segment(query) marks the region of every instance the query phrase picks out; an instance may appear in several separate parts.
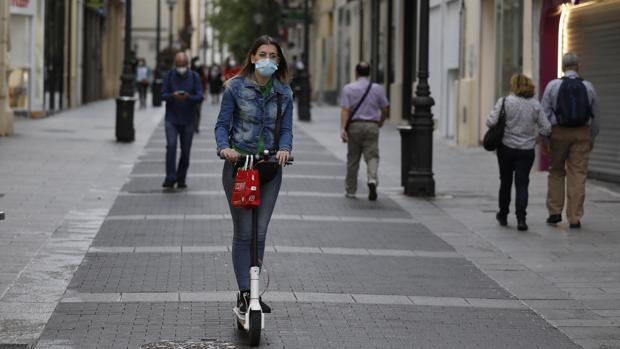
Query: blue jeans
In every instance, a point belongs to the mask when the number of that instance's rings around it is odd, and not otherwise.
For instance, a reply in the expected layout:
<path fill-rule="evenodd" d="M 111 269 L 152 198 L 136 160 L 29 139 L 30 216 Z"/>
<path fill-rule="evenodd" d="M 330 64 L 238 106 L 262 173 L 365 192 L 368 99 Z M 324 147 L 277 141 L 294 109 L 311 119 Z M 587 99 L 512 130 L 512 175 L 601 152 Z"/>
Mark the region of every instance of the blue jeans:
<path fill-rule="evenodd" d="M 166 120 L 165 124 L 166 142 L 167 140 L 166 150 L 166 182 L 170 182 L 185 183 L 187 172 L 189 166 L 190 154 L 194 130 L 194 124 L 184 125 L 180 125 L 167 121 Z M 176 165 L 177 139 L 179 139 L 181 148 L 181 153 L 177 170 Z"/>
<path fill-rule="evenodd" d="M 252 214 L 251 209 L 236 208 L 232 207 L 231 202 L 232 191 L 234 180 L 232 176 L 233 170 L 233 164 L 227 161 L 223 168 L 222 181 L 232 216 L 234 230 L 232 248 L 232 253 L 233 265 L 238 285 L 240 291 L 250 290 L 249 270 L 251 262 Z M 258 242 L 257 240 L 259 265 L 262 265 L 264 254 L 267 230 L 275 205 L 279 192 L 282 180 L 282 169 L 278 167 L 278 172 L 274 179 L 267 183 L 261 185 L 260 190 L 260 196 L 261 202 L 258 208 Z"/>

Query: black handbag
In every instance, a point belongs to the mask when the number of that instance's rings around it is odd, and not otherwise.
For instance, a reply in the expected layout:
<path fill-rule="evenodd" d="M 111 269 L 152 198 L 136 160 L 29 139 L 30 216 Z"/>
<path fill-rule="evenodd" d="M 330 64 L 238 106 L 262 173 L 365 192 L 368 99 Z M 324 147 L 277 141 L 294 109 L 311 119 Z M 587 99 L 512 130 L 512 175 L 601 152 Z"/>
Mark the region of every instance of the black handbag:
<path fill-rule="evenodd" d="M 500 111 L 497 123 L 489 128 L 485 134 L 483 140 L 483 146 L 485 150 L 489 151 L 493 151 L 497 150 L 502 143 L 506 121 L 505 100 L 507 99 L 504 97 L 502 101 L 502 105 Z"/>

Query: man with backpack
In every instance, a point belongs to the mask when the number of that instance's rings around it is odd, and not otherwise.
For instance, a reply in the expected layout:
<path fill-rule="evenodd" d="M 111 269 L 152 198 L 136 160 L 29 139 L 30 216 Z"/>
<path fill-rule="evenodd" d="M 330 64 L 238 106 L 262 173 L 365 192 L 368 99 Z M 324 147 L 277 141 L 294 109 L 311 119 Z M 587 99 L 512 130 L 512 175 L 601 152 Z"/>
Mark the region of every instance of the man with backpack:
<path fill-rule="evenodd" d="M 166 103 L 165 125 L 166 141 L 166 177 L 162 187 L 167 188 L 172 188 L 176 182 L 178 189 L 186 188 L 186 177 L 189 164 L 190 152 L 196 119 L 196 108 L 203 100 L 203 89 L 199 75 L 188 68 L 188 59 L 185 53 L 180 52 L 175 55 L 175 69 L 170 70 L 165 77 L 162 89 L 162 98 Z M 177 169 L 176 163 L 177 139 L 180 141 L 181 153 Z"/>
<path fill-rule="evenodd" d="M 576 53 L 565 53 L 562 59 L 563 77 L 550 82 L 546 87 L 541 104 L 552 126 L 552 131 L 549 144 L 550 160 L 548 179 L 547 205 L 549 216 L 547 220 L 548 224 L 554 225 L 562 221 L 562 213 L 566 196 L 566 214 L 570 228 L 580 228 L 585 196 L 585 187 L 589 155 L 593 148 L 595 138 L 599 132 L 600 114 L 598 108 L 598 97 L 592 84 L 579 76 L 579 61 Z"/>
<path fill-rule="evenodd" d="M 348 143 L 347 168 L 345 183 L 345 197 L 354 198 L 357 188 L 357 178 L 361 156 L 363 155 L 367 165 L 367 172 L 369 193 L 368 198 L 372 201 L 377 200 L 379 149 L 378 145 L 379 129 L 387 118 L 389 110 L 389 103 L 385 91 L 381 85 L 372 83 L 369 79 L 370 67 L 368 63 L 362 62 L 356 66 L 357 80 L 344 86 L 341 96 L 341 138 L 343 142 Z"/>

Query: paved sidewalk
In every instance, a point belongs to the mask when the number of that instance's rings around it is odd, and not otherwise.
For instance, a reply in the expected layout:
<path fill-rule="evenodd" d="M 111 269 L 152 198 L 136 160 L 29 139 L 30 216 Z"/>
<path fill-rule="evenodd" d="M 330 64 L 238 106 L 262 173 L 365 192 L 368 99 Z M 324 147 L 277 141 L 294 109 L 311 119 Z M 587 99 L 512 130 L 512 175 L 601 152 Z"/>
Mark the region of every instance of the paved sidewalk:
<path fill-rule="evenodd" d="M 6 221 L 0 221 L 0 349 L 9 344 L 27 344 L 36 342 L 87 250 L 148 137 L 161 118 L 162 111 L 150 109 L 135 112 L 136 142 L 129 144 L 115 143 L 115 101 L 103 101 L 84 106 L 43 119 L 16 118 L 15 136 L 0 139 L 0 211 L 6 211 Z"/>
<path fill-rule="evenodd" d="M 380 195 L 392 197 L 435 233 L 489 276 L 584 348 L 620 348 L 620 232 L 618 228 L 620 221 L 620 186 L 588 180 L 583 230 L 570 230 L 566 221 L 554 228 L 544 224 L 547 214 L 545 206 L 546 186 L 546 173 L 534 171 L 531 176 L 528 221 L 531 230 L 525 233 L 516 231 L 516 219 L 511 214 L 508 228 L 500 228 L 495 221 L 499 180 L 495 155 L 478 148 L 465 148 L 453 145 L 449 141 L 435 138 L 433 163 L 438 197 L 429 201 L 404 199 L 400 185 L 400 137 L 394 125 L 385 125 L 381 134 Z M 313 122 L 303 128 L 344 161 L 347 149 L 338 140 L 338 108 L 325 107 L 313 109 Z"/>
<path fill-rule="evenodd" d="M 295 165 L 286 169 L 282 190 L 269 231 L 265 262 L 271 285 L 263 298 L 274 307 L 274 314 L 267 315 L 262 347 L 279 348 L 579 348 L 565 335 L 531 309 L 531 305 L 492 278 L 502 279 L 488 271 L 530 271 L 527 267 L 502 254 L 499 249 L 451 216 L 448 203 L 443 211 L 440 202 L 406 198 L 398 193 L 398 150 L 383 156 L 386 163 L 379 201 L 370 203 L 361 192 L 357 200 L 343 197 L 343 176 L 342 145 L 333 142 L 338 117 L 335 109 L 314 108 L 314 123 L 295 125 Z M 147 343 L 165 340 L 183 341 L 218 340 L 244 348 L 247 338 L 237 330 L 232 318 L 235 286 L 230 254 L 232 225 L 221 187 L 221 161 L 216 158 L 211 130 L 217 110 L 205 105 L 202 133 L 195 138 L 186 191 L 162 191 L 164 159 L 163 125 L 157 127 L 108 213 L 38 342 L 37 348 L 137 348 Z M 391 127 L 382 138 L 397 149 L 397 137 Z M 478 204 L 477 197 L 470 202 L 460 202 L 467 207 Z M 485 214 L 488 228 L 495 227 Z"/>

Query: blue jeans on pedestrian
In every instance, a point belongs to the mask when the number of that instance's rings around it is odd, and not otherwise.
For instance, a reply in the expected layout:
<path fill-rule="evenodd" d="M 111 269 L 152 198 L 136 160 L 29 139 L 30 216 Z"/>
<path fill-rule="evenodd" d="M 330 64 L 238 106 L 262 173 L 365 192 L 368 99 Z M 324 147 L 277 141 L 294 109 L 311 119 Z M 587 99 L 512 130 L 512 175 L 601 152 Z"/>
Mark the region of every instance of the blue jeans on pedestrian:
<path fill-rule="evenodd" d="M 173 183 L 175 182 L 185 184 L 187 172 L 189 166 L 190 154 L 194 130 L 194 124 L 184 125 L 180 125 L 167 121 L 166 120 L 165 124 L 166 142 L 167 140 L 166 150 L 166 177 L 165 181 Z M 177 170 L 176 162 L 177 144 L 177 138 L 180 142 L 181 152 Z"/>
<path fill-rule="evenodd" d="M 515 204 L 516 208 L 516 215 L 518 219 L 525 219 L 528 202 L 529 175 L 535 159 L 535 153 L 534 149 L 523 150 L 510 148 L 501 144 L 497 151 L 498 162 L 500 171 L 499 212 L 504 217 L 508 215 L 511 198 L 511 191 L 514 177 L 515 190 L 516 196 Z"/>
<path fill-rule="evenodd" d="M 238 285 L 240 291 L 250 290 L 249 270 L 251 262 L 252 214 L 252 209 L 234 208 L 231 203 L 232 189 L 234 184 L 233 171 L 233 164 L 227 161 L 223 167 L 222 182 L 232 217 L 234 230 L 232 246 L 232 253 L 233 265 Z M 267 183 L 261 184 L 260 191 L 260 198 L 261 202 L 258 208 L 258 242 L 257 240 L 259 265 L 262 265 L 264 254 L 267 229 L 272 215 L 282 182 L 282 169 L 278 167 L 278 171 L 275 177 Z"/>

